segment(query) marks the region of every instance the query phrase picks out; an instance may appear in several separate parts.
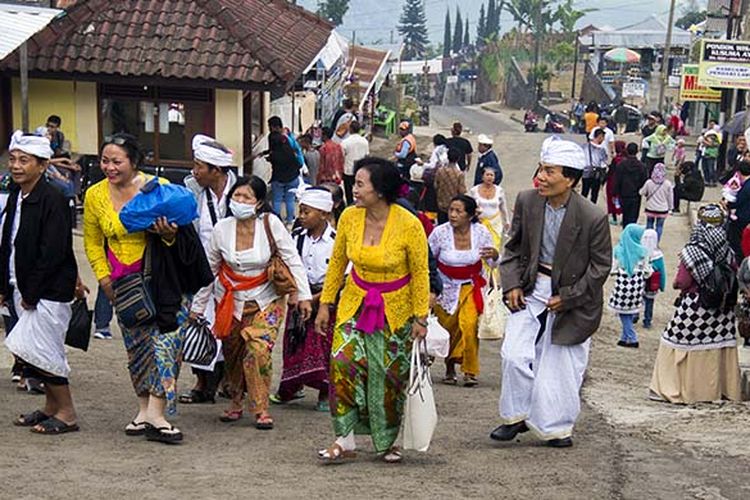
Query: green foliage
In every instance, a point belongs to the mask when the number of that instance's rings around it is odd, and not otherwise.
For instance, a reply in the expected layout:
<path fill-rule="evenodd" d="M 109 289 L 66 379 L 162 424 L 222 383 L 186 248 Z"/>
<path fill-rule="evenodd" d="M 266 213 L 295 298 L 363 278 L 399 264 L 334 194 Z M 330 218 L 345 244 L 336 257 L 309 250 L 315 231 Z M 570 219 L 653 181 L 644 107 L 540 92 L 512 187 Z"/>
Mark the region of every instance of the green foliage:
<path fill-rule="evenodd" d="M 471 44 L 470 39 L 469 25 L 469 21 L 468 16 L 466 20 L 465 18 L 465 27 L 464 34 L 463 47 L 467 47 Z"/>
<path fill-rule="evenodd" d="M 676 21 L 675 25 L 680 28 L 685 30 L 689 29 L 692 25 L 701 23 L 707 19 L 707 13 L 706 9 L 701 11 L 694 11 L 685 13 Z"/>
<path fill-rule="evenodd" d="M 555 45 L 549 50 L 545 52 L 545 58 L 557 71 L 561 70 L 564 65 L 573 61 L 575 54 L 575 45 L 571 42 L 563 41 Z"/>
<path fill-rule="evenodd" d="M 484 39 L 486 35 L 486 25 L 485 8 L 483 3 L 480 8 L 480 12 L 479 17 L 477 28 L 477 45 L 481 44 Z"/>
<path fill-rule="evenodd" d="M 349 0 L 319 0 L 317 12 L 320 16 L 332 22 L 337 26 L 341 25 L 343 21 L 343 18 L 348 10 L 349 6 Z"/>
<path fill-rule="evenodd" d="M 461 51 L 463 43 L 463 30 L 464 26 L 460 10 L 456 7 L 456 14 L 452 44 L 453 52 L 458 53 Z"/>
<path fill-rule="evenodd" d="M 406 0 L 399 20 L 398 31 L 403 37 L 404 41 L 404 60 L 420 59 L 424 57 L 429 42 L 428 38 L 427 23 L 423 0 Z"/>
<path fill-rule="evenodd" d="M 449 10 L 446 10 L 445 22 L 444 29 L 443 48 L 442 53 L 443 57 L 449 57 L 450 55 L 452 45 L 451 40 L 451 23 Z"/>

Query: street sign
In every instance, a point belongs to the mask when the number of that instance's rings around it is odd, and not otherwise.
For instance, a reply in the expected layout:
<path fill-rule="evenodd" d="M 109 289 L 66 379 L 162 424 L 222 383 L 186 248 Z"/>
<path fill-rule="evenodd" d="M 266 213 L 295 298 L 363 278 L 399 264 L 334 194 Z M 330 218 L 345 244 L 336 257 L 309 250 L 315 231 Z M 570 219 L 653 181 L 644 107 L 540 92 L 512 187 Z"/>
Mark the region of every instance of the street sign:
<path fill-rule="evenodd" d="M 639 82 L 624 82 L 622 86 L 622 98 L 631 97 L 641 97 L 641 98 L 645 96 L 645 83 Z"/>
<path fill-rule="evenodd" d="M 695 64 L 684 64 L 682 67 L 682 73 L 680 89 L 680 95 L 679 100 L 684 101 L 721 102 L 721 91 L 714 90 L 703 86 L 698 83 L 699 65 Z"/>
<path fill-rule="evenodd" d="M 718 40 L 702 39 L 701 46 L 698 82 L 701 86 L 715 88 L 725 88 L 750 89 L 750 42 L 731 40 Z"/>

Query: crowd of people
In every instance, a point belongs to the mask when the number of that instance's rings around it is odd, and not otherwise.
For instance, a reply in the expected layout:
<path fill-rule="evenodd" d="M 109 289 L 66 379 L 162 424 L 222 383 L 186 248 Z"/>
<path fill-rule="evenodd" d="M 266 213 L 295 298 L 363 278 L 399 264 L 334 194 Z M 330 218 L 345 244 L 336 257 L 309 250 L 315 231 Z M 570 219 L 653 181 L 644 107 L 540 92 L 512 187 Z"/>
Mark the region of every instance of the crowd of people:
<path fill-rule="evenodd" d="M 613 287 L 606 303 L 623 324 L 618 347 L 639 348 L 636 323 L 652 328 L 655 299 L 668 283 L 661 243 L 666 218 L 679 209 L 679 201 L 703 197 L 703 179 L 696 163 L 702 160 L 708 186 L 713 181 L 711 134 L 703 141 L 702 159 L 687 161 L 682 144 L 649 118 L 641 144 L 619 141 L 606 118 L 585 113 L 586 141 L 582 144 L 553 136 L 544 141 L 535 175 L 510 209 L 502 183 L 504 174 L 490 135 L 477 136 L 476 174 L 469 179 L 475 152 L 460 123 L 453 124 L 450 137 L 433 136 L 431 155 L 420 158 L 410 122 L 401 122 L 391 158 L 372 157 L 354 108 L 347 102 L 321 134 L 294 136 L 277 116 L 269 119 L 268 149 L 262 153 L 271 165 L 271 181 L 235 174 L 233 153 L 214 138 L 200 134 L 192 138 L 193 168 L 182 188 L 141 172 L 145 157 L 136 137 L 121 132 L 105 139 L 98 155 L 104 179 L 85 190 L 83 236 L 86 257 L 97 281 L 95 319 L 98 338 L 107 338 L 113 308 L 124 342 L 136 405 L 123 433 L 163 443 L 181 443 L 184 433 L 170 422 L 178 404 L 214 403 L 222 395 L 228 404 L 216 418 L 225 424 L 240 421 L 247 410 L 257 430 L 274 429 L 273 408 L 304 397 L 305 386 L 317 391 L 316 410 L 330 413 L 335 438 L 317 453 L 323 463 L 345 462 L 356 456 L 355 434 L 368 434 L 383 461 L 394 464 L 404 458 L 397 441 L 401 427 L 413 344 L 428 335 L 428 318 L 432 313 L 451 339 L 442 382 L 469 388 L 481 383 L 478 330 L 490 284 L 501 282 L 507 315 L 502 352 L 501 423 L 489 437 L 505 442 L 530 429 L 549 447 L 570 447 L 592 340 L 604 314 L 604 282 L 612 275 Z M 81 280 L 74 255 L 69 197 L 50 170 L 59 136 L 16 132 L 10 141 L 10 186 L 0 248 L 0 297 L 9 309 L 6 345 L 16 359 L 15 376 L 46 395 L 45 407 L 19 416 L 13 423 L 38 433 L 58 434 L 80 430 L 69 386 L 65 341 L 73 300 L 91 293 Z M 735 320 L 750 309 L 750 261 L 742 259 L 750 250 L 750 183 L 750 163 L 745 162 L 746 143 L 738 142 L 720 204 L 705 205 L 683 251 L 673 284 L 681 294 L 662 336 L 648 396 L 673 403 L 740 399 Z M 191 389 L 180 394 L 177 389 L 185 346 L 197 335 L 212 347 L 210 359 L 190 364 L 196 379 Z M 273 350 L 280 341 L 284 352 L 279 387 L 272 388 Z M 182 201 L 150 207 L 149 194 L 160 190 Z M 675 183 L 667 179 L 667 153 L 674 152 Z M 596 206 L 601 187 L 606 186 L 607 212 Z M 624 227 L 613 249 L 610 224 Z M 132 214 L 149 221 L 134 228 Z M 643 202 L 647 225 L 638 225 Z"/>

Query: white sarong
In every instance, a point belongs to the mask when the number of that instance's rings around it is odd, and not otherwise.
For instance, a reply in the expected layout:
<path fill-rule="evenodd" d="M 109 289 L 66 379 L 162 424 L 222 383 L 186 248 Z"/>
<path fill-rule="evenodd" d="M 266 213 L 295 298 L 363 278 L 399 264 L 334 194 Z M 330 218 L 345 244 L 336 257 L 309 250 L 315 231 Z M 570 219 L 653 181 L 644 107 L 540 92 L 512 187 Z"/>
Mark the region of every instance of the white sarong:
<path fill-rule="evenodd" d="M 19 316 L 16 324 L 5 340 L 6 347 L 16 356 L 31 366 L 55 376 L 67 378 L 71 371 L 66 358 L 64 343 L 72 313 L 70 304 L 41 299 L 34 310 L 25 310 L 21 305 L 21 295 L 16 288 L 14 292 L 14 303 Z"/>
<path fill-rule="evenodd" d="M 580 411 L 580 390 L 589 355 L 590 339 L 578 345 L 556 345 L 551 342 L 552 328 L 556 314 L 547 311 L 547 303 L 551 295 L 551 278 L 539 274 L 532 295 L 526 297 L 526 308 L 509 316 L 507 320 L 505 339 L 501 350 L 502 362 L 502 384 L 500 400 L 500 415 L 505 425 L 525 421 L 528 427 L 545 440 L 566 438 L 571 436 L 574 425 Z"/>

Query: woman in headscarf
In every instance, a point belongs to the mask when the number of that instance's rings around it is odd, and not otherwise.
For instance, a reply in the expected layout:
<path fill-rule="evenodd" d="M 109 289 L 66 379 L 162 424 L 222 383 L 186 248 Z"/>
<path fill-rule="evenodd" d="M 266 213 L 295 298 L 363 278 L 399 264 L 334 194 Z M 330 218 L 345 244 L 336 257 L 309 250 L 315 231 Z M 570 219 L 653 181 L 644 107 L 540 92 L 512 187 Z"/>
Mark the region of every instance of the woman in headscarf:
<path fill-rule="evenodd" d="M 617 218 L 622 212 L 620 204 L 615 193 L 616 175 L 617 167 L 622 160 L 626 157 L 626 142 L 621 140 L 615 140 L 615 156 L 609 168 L 606 183 L 606 189 L 607 211 L 611 218 L 610 222 L 613 226 L 618 224 Z"/>
<path fill-rule="evenodd" d="M 650 174 L 657 163 L 664 163 L 667 152 L 674 147 L 675 141 L 669 133 L 666 125 L 661 124 L 657 126 L 654 133 L 643 140 L 642 147 L 648 150 L 646 156 L 645 164 Z"/>
<path fill-rule="evenodd" d="M 666 168 L 664 163 L 657 163 L 652 170 L 650 177 L 639 191 L 640 195 L 646 197 L 645 211 L 647 218 L 647 229 L 655 228 L 660 242 L 665 221 L 674 207 L 673 185 L 666 177 Z"/>
<path fill-rule="evenodd" d="M 612 275 L 616 276 L 615 286 L 610 295 L 608 303 L 609 308 L 619 315 L 622 325 L 622 333 L 617 345 L 623 347 L 638 348 L 639 344 L 634 327 L 634 321 L 642 306 L 646 279 L 653 273 L 649 263 L 650 251 L 640 243 L 645 228 L 636 224 L 629 224 L 623 231 L 617 245 L 614 249 L 614 256 L 612 270 Z"/>
<path fill-rule="evenodd" d="M 736 343 L 735 314 L 731 300 L 725 300 L 725 305 L 718 307 L 706 307 L 700 296 L 714 268 L 718 266 L 732 266 L 734 255 L 728 243 L 724 226 L 726 217 L 720 205 L 711 204 L 699 209 L 698 220 L 688 242 L 680 253 L 678 270 L 673 286 L 681 291 L 674 315 L 662 335 L 651 381 L 649 398 L 653 399 L 686 404 L 703 401 L 732 400 L 741 400 L 740 376 Z"/>

